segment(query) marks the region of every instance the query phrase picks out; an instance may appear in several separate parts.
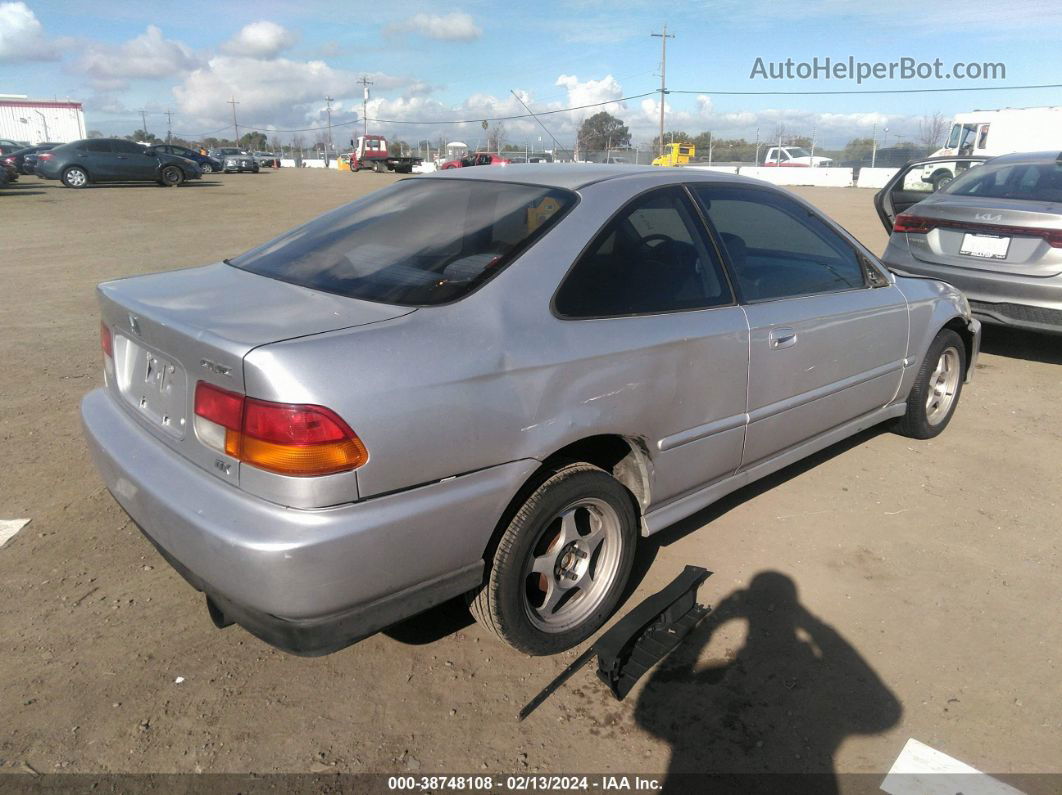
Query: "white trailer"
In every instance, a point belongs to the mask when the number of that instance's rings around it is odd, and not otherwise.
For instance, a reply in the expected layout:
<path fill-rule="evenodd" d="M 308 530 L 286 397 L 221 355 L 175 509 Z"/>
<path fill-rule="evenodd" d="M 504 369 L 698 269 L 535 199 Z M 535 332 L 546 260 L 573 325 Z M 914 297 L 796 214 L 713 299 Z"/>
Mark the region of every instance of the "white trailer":
<path fill-rule="evenodd" d="M 82 103 L 70 100 L 41 100 L 15 95 L 0 95 L 0 138 L 26 142 L 30 144 L 45 142 L 65 143 L 87 137 Z"/>

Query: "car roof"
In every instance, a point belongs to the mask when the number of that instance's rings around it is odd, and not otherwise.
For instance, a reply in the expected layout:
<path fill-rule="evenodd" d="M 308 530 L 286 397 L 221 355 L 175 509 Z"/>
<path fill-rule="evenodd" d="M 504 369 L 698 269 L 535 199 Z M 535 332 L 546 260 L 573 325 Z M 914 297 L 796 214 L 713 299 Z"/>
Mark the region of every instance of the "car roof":
<path fill-rule="evenodd" d="M 1026 153 L 1014 153 L 997 156 L 991 159 L 991 165 L 1001 165 L 1015 163 L 1023 163 L 1052 164 L 1058 162 L 1062 163 L 1062 153 L 1058 149 L 1049 151 Z"/>
<path fill-rule="evenodd" d="M 660 184 L 673 184 L 691 181 L 721 181 L 750 184 L 765 185 L 760 181 L 727 173 L 700 168 L 664 168 L 645 165 L 613 164 L 512 164 L 505 166 L 476 166 L 459 169 L 444 169 L 417 178 L 446 179 L 468 179 L 529 184 L 561 189 L 576 190 L 599 182 L 628 178 L 635 178 Z"/>

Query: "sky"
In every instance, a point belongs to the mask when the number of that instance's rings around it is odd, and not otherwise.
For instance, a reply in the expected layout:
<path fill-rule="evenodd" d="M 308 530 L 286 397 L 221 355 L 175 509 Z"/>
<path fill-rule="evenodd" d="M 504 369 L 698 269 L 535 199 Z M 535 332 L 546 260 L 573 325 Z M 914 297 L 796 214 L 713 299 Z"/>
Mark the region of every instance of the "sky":
<path fill-rule="evenodd" d="M 242 132 L 255 128 L 284 141 L 300 128 L 322 128 L 330 95 L 335 141 L 345 141 L 362 127 L 362 76 L 373 82 L 366 114 L 371 132 L 408 140 L 463 140 L 475 147 L 483 141 L 482 119 L 526 113 L 513 91 L 536 112 L 563 111 L 540 117 L 549 133 L 531 118 L 501 121 L 508 143 L 549 148 L 551 136 L 571 147 L 579 124 L 590 114 L 605 109 L 629 125 L 635 142 L 649 142 L 658 131 L 661 39 L 649 35 L 668 27 L 666 118 L 666 128 L 726 137 L 814 136 L 818 146 L 840 148 L 851 138 L 877 136 L 880 146 L 918 139 L 919 120 L 938 111 L 948 117 L 971 109 L 1062 104 L 1062 88 L 1021 90 L 1015 86 L 1062 83 L 1062 50 L 1054 42 L 1062 21 L 1062 3 L 1033 0 L 952 3 L 906 0 L 872 4 L 845 0 L 808 0 L 792 4 L 753 0 L 666 3 L 616 0 L 538 0 L 532 3 L 471 1 L 351 4 L 284 0 L 184 0 L 180 3 L 46 0 L 0 1 L 0 93 L 83 101 L 88 129 L 123 135 L 141 127 L 142 108 L 150 131 L 164 137 L 170 110 L 173 132 L 189 139 L 232 135 L 232 97 Z M 901 79 L 768 79 L 752 75 L 756 63 L 826 61 L 941 61 L 947 74 L 955 63 L 1003 63 L 1006 77 Z M 739 95 L 725 92 L 869 91 L 989 86 L 1003 90 L 933 93 L 817 95 Z M 319 134 L 308 129 L 300 134 L 310 142 Z"/>

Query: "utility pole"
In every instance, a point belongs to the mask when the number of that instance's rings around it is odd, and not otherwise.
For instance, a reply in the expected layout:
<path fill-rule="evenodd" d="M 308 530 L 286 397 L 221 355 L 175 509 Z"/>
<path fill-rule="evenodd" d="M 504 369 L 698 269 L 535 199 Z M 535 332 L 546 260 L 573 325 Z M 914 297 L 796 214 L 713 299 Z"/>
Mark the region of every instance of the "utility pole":
<path fill-rule="evenodd" d="M 331 109 L 331 103 L 335 100 L 331 96 L 325 96 L 328 128 L 328 142 L 330 150 L 334 150 L 334 146 L 332 134 Z M 327 156 L 326 158 L 326 166 L 327 164 Z"/>
<path fill-rule="evenodd" d="M 228 102 L 228 104 L 232 105 L 232 110 L 234 127 L 235 141 L 236 146 L 239 146 L 239 139 L 238 126 L 236 112 L 236 105 L 241 104 L 232 97 Z"/>
<path fill-rule="evenodd" d="M 169 109 L 164 113 L 167 117 L 167 135 L 166 140 L 167 144 L 171 143 L 172 135 L 172 113 Z"/>
<path fill-rule="evenodd" d="M 661 33 L 651 33 L 651 37 L 658 37 L 662 39 L 661 77 L 660 100 L 659 146 L 659 156 L 663 157 L 664 149 L 664 131 L 665 109 L 665 98 L 667 93 L 666 84 L 666 42 L 668 38 L 675 38 L 675 34 L 667 34 L 667 26 L 665 22 Z"/>
<path fill-rule="evenodd" d="M 145 135 L 145 140 L 148 132 L 146 121 L 146 110 L 142 109 L 138 111 L 140 112 L 142 119 L 142 129 Z"/>
<path fill-rule="evenodd" d="M 363 86 L 363 135 L 367 137 L 367 103 L 369 99 L 369 86 L 373 85 L 373 81 L 370 81 L 363 75 L 357 82 Z"/>

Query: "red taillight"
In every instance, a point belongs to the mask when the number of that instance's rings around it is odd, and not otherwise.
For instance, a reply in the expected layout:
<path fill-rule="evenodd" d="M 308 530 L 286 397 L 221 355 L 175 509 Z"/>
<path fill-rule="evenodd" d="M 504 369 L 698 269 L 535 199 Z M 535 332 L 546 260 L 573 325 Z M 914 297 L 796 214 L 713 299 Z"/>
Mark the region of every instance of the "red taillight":
<path fill-rule="evenodd" d="M 4 162 L 10 165 L 14 165 L 15 161 L 15 157 L 11 156 L 9 157 L 4 158 Z"/>
<path fill-rule="evenodd" d="M 111 332 L 107 325 L 101 321 L 100 326 L 100 340 L 101 348 L 105 356 L 109 358 L 113 358 L 113 344 Z"/>
<path fill-rule="evenodd" d="M 340 441 L 353 437 L 354 433 L 343 420 L 324 407 L 283 404 L 247 399 L 243 423 L 243 433 L 256 439 L 285 445 L 302 446 Z"/>
<path fill-rule="evenodd" d="M 195 414 L 230 430 L 239 431 L 241 427 L 244 397 L 240 394 L 228 391 L 201 381 L 197 383 L 195 394 Z"/>
<path fill-rule="evenodd" d="M 359 438 L 341 418 L 329 409 L 320 406 L 269 402 L 246 397 L 200 381 L 195 392 L 196 431 L 203 442 L 244 462 L 265 470 L 287 475 L 300 476 L 322 475 L 354 469 L 368 461 L 368 453 Z"/>
<path fill-rule="evenodd" d="M 937 228 L 945 228 L 979 234 L 1014 237 L 1040 237 L 1052 247 L 1062 248 L 1062 230 L 969 222 L 946 219 L 929 218 L 906 213 L 896 217 L 893 232 L 925 234 Z"/>
<path fill-rule="evenodd" d="M 51 153 L 46 152 L 40 153 L 37 157 L 38 161 L 50 159 L 55 156 Z"/>
<path fill-rule="evenodd" d="M 903 233 L 927 233 L 934 228 L 933 219 L 929 219 L 904 213 L 900 215 L 895 219 L 893 231 Z"/>

